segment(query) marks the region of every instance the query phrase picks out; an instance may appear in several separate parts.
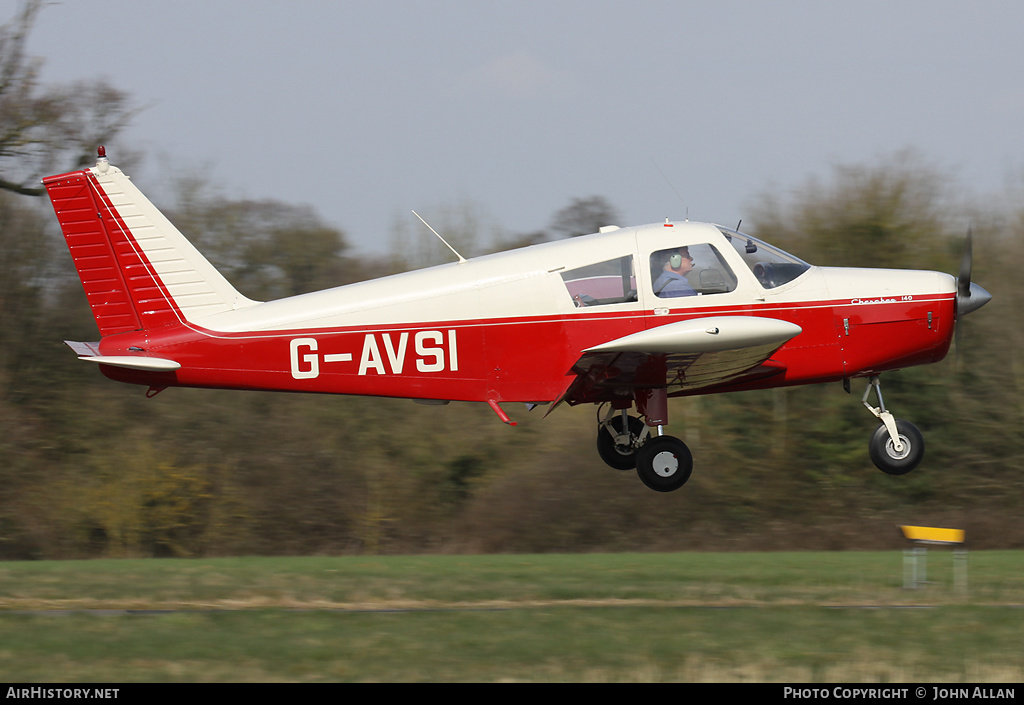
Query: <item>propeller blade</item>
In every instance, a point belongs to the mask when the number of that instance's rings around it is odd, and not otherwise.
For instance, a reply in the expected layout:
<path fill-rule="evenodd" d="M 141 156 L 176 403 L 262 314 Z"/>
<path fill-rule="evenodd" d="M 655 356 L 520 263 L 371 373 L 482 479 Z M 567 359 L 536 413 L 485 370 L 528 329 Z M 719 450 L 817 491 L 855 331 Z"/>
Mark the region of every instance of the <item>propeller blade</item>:
<path fill-rule="evenodd" d="M 959 275 L 957 280 L 958 300 L 963 299 L 969 299 L 971 295 L 972 244 L 972 229 L 969 228 L 966 239 L 964 252 L 961 261 Z"/>
<path fill-rule="evenodd" d="M 962 325 L 960 321 L 961 317 L 978 309 L 986 304 L 992 299 L 992 295 L 985 289 L 976 283 L 970 283 L 968 292 L 966 296 L 957 293 L 957 302 L 954 333 L 954 340 L 957 352 L 959 352 L 961 336 Z"/>

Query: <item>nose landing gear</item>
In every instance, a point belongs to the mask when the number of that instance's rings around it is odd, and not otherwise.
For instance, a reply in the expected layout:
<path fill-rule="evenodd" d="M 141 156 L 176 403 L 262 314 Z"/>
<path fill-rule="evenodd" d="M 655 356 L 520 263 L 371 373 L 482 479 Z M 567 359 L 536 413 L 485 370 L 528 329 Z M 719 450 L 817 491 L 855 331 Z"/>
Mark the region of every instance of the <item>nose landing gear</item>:
<path fill-rule="evenodd" d="M 924 441 L 923 436 L 916 426 L 908 421 L 896 419 L 885 408 L 879 379 L 877 375 L 870 378 L 862 402 L 867 409 L 881 421 L 869 443 L 869 455 L 873 463 L 882 471 L 891 475 L 902 475 L 908 473 L 918 466 L 924 455 Z M 873 389 L 878 399 L 878 407 L 873 407 L 868 400 Z"/>

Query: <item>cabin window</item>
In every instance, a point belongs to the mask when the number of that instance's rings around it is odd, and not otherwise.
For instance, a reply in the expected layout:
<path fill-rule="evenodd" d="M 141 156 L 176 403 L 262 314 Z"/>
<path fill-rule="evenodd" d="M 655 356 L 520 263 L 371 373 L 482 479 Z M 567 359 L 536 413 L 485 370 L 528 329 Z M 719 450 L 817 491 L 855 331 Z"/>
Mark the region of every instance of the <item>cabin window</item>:
<path fill-rule="evenodd" d="M 563 281 L 576 307 L 596 306 L 637 301 L 636 282 L 632 256 L 625 256 L 566 271 L 561 273 Z"/>
<path fill-rule="evenodd" d="M 666 249 L 654 252 L 650 257 L 651 277 L 653 293 L 660 298 L 669 298 L 726 293 L 736 289 L 737 279 L 716 248 L 710 244 L 697 244 Z"/>
<path fill-rule="evenodd" d="M 792 281 L 810 269 L 811 265 L 779 249 L 750 236 L 724 228 L 719 228 L 757 278 L 761 285 L 768 289 L 775 288 Z"/>

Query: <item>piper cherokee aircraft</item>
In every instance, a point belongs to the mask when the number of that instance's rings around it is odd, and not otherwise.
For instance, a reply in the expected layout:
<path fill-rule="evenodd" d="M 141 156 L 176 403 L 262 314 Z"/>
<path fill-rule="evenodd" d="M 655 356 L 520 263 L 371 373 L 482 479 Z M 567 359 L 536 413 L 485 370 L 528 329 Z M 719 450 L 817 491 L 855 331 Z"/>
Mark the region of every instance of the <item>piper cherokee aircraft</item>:
<path fill-rule="evenodd" d="M 880 372 L 939 361 L 947 354 L 958 317 L 985 305 L 991 295 L 970 280 L 970 235 L 958 278 L 939 272 L 816 267 L 736 229 L 687 221 L 628 227 L 607 226 L 595 234 L 516 249 L 269 302 L 255 302 L 240 294 L 106 157 L 102 146 L 95 167 L 43 179 L 100 331 L 99 342 L 66 342 L 81 359 L 94 363 L 112 380 L 149 386 L 149 396 L 171 386 L 348 394 L 409 398 L 429 403 L 485 401 L 503 422 L 515 425 L 500 404 L 523 401 L 529 406 L 598 405 L 597 451 L 613 469 L 635 469 L 644 485 L 661 492 L 676 490 L 689 479 L 694 461 L 685 443 L 665 433 L 669 397 L 839 381 L 868 380 L 862 402 L 880 422 L 869 443 L 869 456 L 883 472 L 900 476 L 916 467 L 925 451 L 922 435 L 912 423 L 894 418 L 882 402 Z"/>

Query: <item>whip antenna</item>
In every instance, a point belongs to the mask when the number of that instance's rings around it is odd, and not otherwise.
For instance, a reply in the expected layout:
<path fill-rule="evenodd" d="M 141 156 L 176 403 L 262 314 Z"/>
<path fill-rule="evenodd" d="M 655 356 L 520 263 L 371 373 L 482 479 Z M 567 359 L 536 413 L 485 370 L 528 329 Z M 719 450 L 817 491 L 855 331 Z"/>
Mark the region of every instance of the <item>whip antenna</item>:
<path fill-rule="evenodd" d="M 668 185 L 672 190 L 683 205 L 686 206 L 686 202 L 681 195 L 672 182 L 661 168 L 657 161 L 651 158 L 652 163 Z M 688 206 L 687 208 L 687 220 L 688 218 Z"/>
<path fill-rule="evenodd" d="M 467 260 L 459 253 L 435 230 L 416 212 L 412 211 L 415 216 L 434 234 L 440 239 L 442 243 L 446 246 L 457 256 L 460 264 Z"/>

